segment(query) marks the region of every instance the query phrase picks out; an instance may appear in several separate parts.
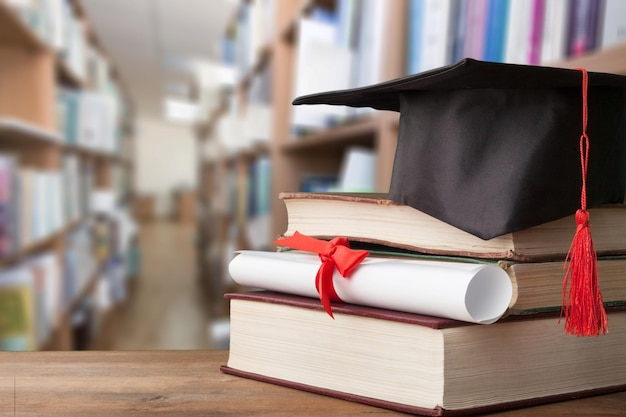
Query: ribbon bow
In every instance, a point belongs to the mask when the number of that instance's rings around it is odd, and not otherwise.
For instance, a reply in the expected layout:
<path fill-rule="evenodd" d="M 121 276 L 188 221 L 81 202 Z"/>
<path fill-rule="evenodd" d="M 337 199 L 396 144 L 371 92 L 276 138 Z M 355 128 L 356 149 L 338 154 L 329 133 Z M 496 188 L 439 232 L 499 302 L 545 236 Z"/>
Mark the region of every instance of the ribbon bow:
<path fill-rule="evenodd" d="M 331 305 L 331 301 L 341 301 L 335 290 L 333 283 L 333 275 L 335 266 L 343 278 L 348 278 L 354 268 L 360 264 L 369 254 L 367 251 L 350 249 L 349 242 L 345 237 L 337 237 L 329 241 L 316 239 L 302 234 L 296 231 L 293 236 L 279 239 L 273 242 L 276 244 L 294 249 L 317 253 L 322 263 L 317 273 L 315 284 L 323 307 L 327 314 L 334 318 Z"/>

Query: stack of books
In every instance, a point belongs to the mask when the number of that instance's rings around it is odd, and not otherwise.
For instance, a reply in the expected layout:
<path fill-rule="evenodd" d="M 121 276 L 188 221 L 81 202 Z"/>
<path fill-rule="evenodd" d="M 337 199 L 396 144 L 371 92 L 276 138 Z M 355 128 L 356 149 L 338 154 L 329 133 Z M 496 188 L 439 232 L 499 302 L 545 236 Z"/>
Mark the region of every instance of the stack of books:
<path fill-rule="evenodd" d="M 611 331 L 600 337 L 582 338 L 564 334 L 559 314 L 562 299 L 563 261 L 576 224 L 570 217 L 488 240 L 480 239 L 407 206 L 393 202 L 378 194 L 282 193 L 288 212 L 287 237 L 299 232 L 322 239 L 346 236 L 354 247 L 367 247 L 371 255 L 347 278 L 334 274 L 335 290 L 343 302 L 332 303 L 333 320 L 324 310 L 315 287 L 315 274 L 322 261 L 317 256 L 300 252 L 240 252 L 229 265 L 232 278 L 239 284 L 260 290 L 227 295 L 231 304 L 230 356 L 223 372 L 401 411 L 430 415 L 512 408 L 626 389 L 626 361 L 621 352 L 626 339 L 626 288 L 623 282 L 626 258 L 626 245 L 620 237 L 626 223 L 626 205 L 613 205 L 592 209 L 602 289 Z"/>
<path fill-rule="evenodd" d="M 288 216 L 288 228 L 277 244 L 297 251 L 241 252 L 230 263 L 229 270 L 236 283 L 263 290 L 231 295 L 230 353 L 225 372 L 407 412 L 430 415 L 478 413 L 626 389 L 626 307 L 626 286 L 623 279 L 626 262 L 626 207 L 624 203 L 626 147 L 620 132 L 626 131 L 626 77 L 582 71 L 501 64 L 464 60 L 455 65 L 371 86 L 296 98 L 294 104 L 333 104 L 401 111 L 397 144 L 389 195 L 282 193 Z M 570 307 L 589 301 L 590 308 L 576 316 Z M 584 288 L 572 302 L 572 289 Z M 610 330 L 606 333 L 605 310 Z M 559 312 L 565 306 L 562 324 Z"/>

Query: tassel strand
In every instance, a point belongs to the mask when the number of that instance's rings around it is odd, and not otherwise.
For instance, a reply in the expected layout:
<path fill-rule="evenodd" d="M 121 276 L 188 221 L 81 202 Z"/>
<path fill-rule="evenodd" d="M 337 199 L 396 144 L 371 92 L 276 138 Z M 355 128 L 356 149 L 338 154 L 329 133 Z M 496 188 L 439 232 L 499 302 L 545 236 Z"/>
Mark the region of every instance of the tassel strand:
<path fill-rule="evenodd" d="M 593 243 L 590 228 L 586 197 L 586 186 L 589 150 L 589 139 L 587 134 L 588 112 L 587 102 L 588 76 L 586 70 L 581 68 L 582 76 L 582 134 L 580 140 L 580 152 L 582 176 L 581 207 L 575 214 L 577 227 L 565 262 L 569 264 L 563 281 L 562 294 L 563 300 L 561 312 L 561 318 L 565 317 L 565 333 L 580 336 L 595 336 L 608 333 L 608 321 L 604 307 L 598 281 L 597 253 Z"/>

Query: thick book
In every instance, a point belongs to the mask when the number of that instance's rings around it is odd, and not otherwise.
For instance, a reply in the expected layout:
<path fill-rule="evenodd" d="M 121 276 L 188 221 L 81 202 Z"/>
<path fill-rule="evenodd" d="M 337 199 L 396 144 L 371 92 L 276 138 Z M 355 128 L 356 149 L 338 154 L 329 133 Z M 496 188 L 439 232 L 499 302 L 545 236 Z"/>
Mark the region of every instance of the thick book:
<path fill-rule="evenodd" d="M 422 255 L 406 251 L 383 250 L 378 246 L 365 245 L 358 248 L 370 250 L 370 256 L 362 262 L 346 280 L 336 270 L 333 276 L 333 285 L 340 299 L 349 303 L 449 318 L 459 320 L 487 324 L 509 315 L 521 315 L 560 311 L 562 304 L 564 271 L 564 261 L 522 263 Z M 315 278 L 322 261 L 317 255 L 295 251 L 276 252 L 254 251 L 239 251 L 229 264 L 228 270 L 232 279 L 241 286 L 281 292 L 296 295 L 319 298 L 315 285 Z M 597 271 L 602 278 L 599 283 L 606 308 L 626 305 L 626 286 L 623 281 L 626 268 L 626 256 L 599 258 Z"/>
<path fill-rule="evenodd" d="M 296 231 L 306 235 L 322 238 L 344 236 L 350 240 L 384 245 L 428 254 L 511 260 L 521 262 L 557 260 L 564 260 L 569 248 L 576 229 L 574 215 L 534 227 L 484 240 L 406 205 L 399 204 L 388 199 L 386 194 L 366 193 L 295 193 L 279 194 L 286 206 L 288 217 L 288 226 L 284 236 L 290 236 Z M 590 209 L 591 233 L 599 256 L 626 254 L 626 241 L 623 237 L 626 230 L 626 204 L 615 204 Z"/>
<path fill-rule="evenodd" d="M 513 292 L 508 310 L 503 316 L 531 314 L 558 311 L 562 308 L 563 282 L 567 264 L 563 261 L 531 262 L 519 262 L 504 260 L 497 260 L 430 255 L 421 254 L 416 252 L 399 250 L 379 245 L 361 244 L 354 241 L 351 246 L 355 249 L 368 250 L 372 256 L 417 259 L 428 262 L 436 261 L 446 264 L 450 262 L 481 264 L 493 264 L 498 266 L 506 272 L 511 280 Z M 626 287 L 624 283 L 624 271 L 626 271 L 626 255 L 619 256 L 607 256 L 598 258 L 598 275 L 603 278 L 599 284 L 603 299 L 606 308 L 626 306 Z"/>
<path fill-rule="evenodd" d="M 613 311 L 608 314 L 615 324 L 609 334 L 600 338 L 578 338 L 564 335 L 556 317 L 548 315 L 509 319 L 490 325 L 481 325 L 346 304 L 336 305 L 334 320 L 327 316 L 318 302 L 309 298 L 266 292 L 253 292 L 241 294 L 229 294 L 231 310 L 230 350 L 227 364 L 220 368 L 223 372 L 298 389 L 400 411 L 426 415 L 452 415 L 481 413 L 626 390 L 626 357 L 622 354 L 626 340 L 626 311 Z"/>

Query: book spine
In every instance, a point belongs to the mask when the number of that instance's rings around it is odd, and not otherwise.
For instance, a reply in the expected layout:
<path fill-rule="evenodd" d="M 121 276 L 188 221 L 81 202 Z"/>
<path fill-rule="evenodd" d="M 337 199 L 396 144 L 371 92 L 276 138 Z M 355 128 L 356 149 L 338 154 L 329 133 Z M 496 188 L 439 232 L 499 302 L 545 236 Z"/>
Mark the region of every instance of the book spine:
<path fill-rule="evenodd" d="M 423 71 L 428 70 L 446 65 L 450 63 L 450 19 L 452 8 L 452 4 L 450 0 L 425 0 L 424 11 L 425 20 L 422 38 L 421 56 L 420 60 L 422 65 L 421 70 Z"/>
<path fill-rule="evenodd" d="M 414 74 L 421 71 L 421 55 L 420 50 L 422 42 L 422 35 L 424 24 L 424 0 L 412 0 L 409 4 L 409 12 L 407 15 L 407 61 L 406 74 Z"/>
<path fill-rule="evenodd" d="M 598 21 L 601 8 L 601 0 L 573 0 L 571 6 L 569 13 L 567 44 L 567 56 L 572 57 L 578 57 L 596 48 L 598 36 Z"/>
<path fill-rule="evenodd" d="M 528 59 L 530 51 L 530 32 L 532 13 L 533 0 L 517 0 L 510 3 L 507 18 L 508 23 L 507 28 L 504 61 L 509 63 L 524 64 L 528 64 Z"/>
<path fill-rule="evenodd" d="M 606 48 L 626 41 L 626 3 L 622 0 L 605 0 L 605 5 L 600 20 L 602 28 L 602 34 L 599 47 Z"/>
<path fill-rule="evenodd" d="M 505 48 L 507 35 L 509 0 L 489 0 L 488 6 L 488 10 L 484 43 L 484 60 L 494 62 L 502 62 L 504 58 Z"/>
<path fill-rule="evenodd" d="M 482 60 L 484 53 L 484 44 L 487 15 L 487 0 L 473 0 L 469 2 L 466 17 L 466 39 L 464 45 L 464 56 L 470 58 Z"/>
<path fill-rule="evenodd" d="M 466 26 L 469 0 L 459 0 L 453 3 L 453 14 L 451 23 L 451 27 L 453 35 L 452 39 L 451 56 L 451 62 L 457 62 L 464 58 L 464 52 L 467 30 Z"/>
<path fill-rule="evenodd" d="M 528 61 L 530 65 L 539 65 L 541 61 L 541 48 L 543 33 L 545 10 L 545 0 L 534 0 L 533 3 L 530 36 L 530 48 Z"/>
<path fill-rule="evenodd" d="M 548 63 L 560 61 L 566 56 L 566 37 L 568 28 L 569 12 L 569 2 L 566 0 L 550 0 L 545 3 L 544 22 L 542 33 L 541 58 L 541 63 Z"/>

